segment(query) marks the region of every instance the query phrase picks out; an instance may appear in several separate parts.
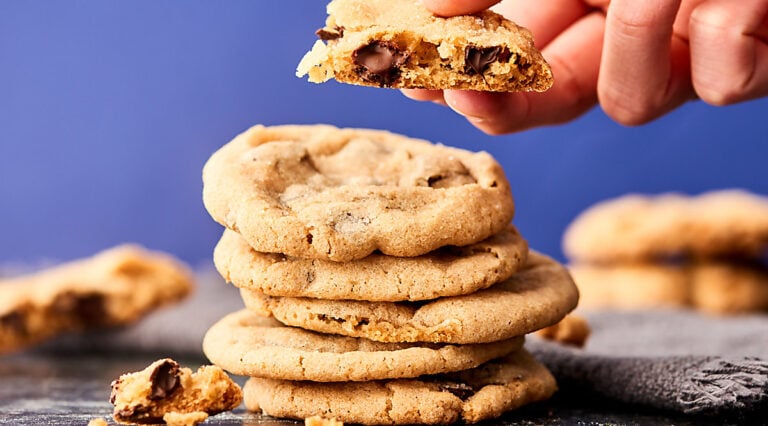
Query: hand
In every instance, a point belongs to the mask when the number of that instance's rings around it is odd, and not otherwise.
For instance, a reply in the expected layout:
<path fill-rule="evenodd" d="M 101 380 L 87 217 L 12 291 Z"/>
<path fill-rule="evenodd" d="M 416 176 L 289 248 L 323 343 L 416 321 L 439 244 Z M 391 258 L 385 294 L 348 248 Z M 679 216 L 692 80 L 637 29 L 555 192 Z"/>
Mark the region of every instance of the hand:
<path fill-rule="evenodd" d="M 489 7 L 532 31 L 536 44 L 552 67 L 556 83 L 549 91 L 542 93 L 501 93 L 448 90 L 443 91 L 409 90 L 403 91 L 409 98 L 432 101 L 447 105 L 466 118 L 474 125 L 489 134 L 503 134 L 538 126 L 561 123 L 578 117 L 599 102 L 606 113 L 617 122 L 628 125 L 639 125 L 654 119 L 697 97 L 712 105 L 727 105 L 768 95 L 768 0 L 551 0 L 540 2 L 527 0 L 422 0 L 436 15 L 447 16 L 474 13 Z"/>

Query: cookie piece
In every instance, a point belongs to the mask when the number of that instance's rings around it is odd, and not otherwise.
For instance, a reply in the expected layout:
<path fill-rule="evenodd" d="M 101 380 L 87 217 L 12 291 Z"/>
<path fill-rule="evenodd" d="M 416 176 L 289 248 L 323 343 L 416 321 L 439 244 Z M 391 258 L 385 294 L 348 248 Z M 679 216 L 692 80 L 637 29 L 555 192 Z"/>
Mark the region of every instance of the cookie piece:
<path fill-rule="evenodd" d="M 247 307 L 255 311 L 274 315 L 277 320 L 286 324 L 316 331 L 370 339 L 385 342 L 433 342 L 465 344 L 494 342 L 525 334 L 558 322 L 577 305 L 578 297 L 577 290 L 565 268 L 550 258 L 531 251 L 525 268 L 504 281 L 484 290 L 467 295 L 442 298 L 421 303 L 405 302 L 396 303 L 353 301 L 333 301 L 318 299 L 267 296 L 255 291 L 240 290 Z"/>
<path fill-rule="evenodd" d="M 288 327 L 273 319 L 260 316 L 246 310 L 225 316 L 207 332 L 203 345 L 206 356 L 215 364 L 234 374 L 285 380 L 306 380 L 326 382 L 347 381 L 366 381 L 383 379 L 412 378 L 427 374 L 436 374 L 473 368 L 487 361 L 504 356 L 520 348 L 524 342 L 522 337 L 487 344 L 469 345 L 451 345 L 400 343 L 382 343 L 359 338 L 321 334 L 293 327 Z"/>
<path fill-rule="evenodd" d="M 499 164 L 487 152 L 474 153 L 380 131 L 357 129 L 341 129 L 330 126 L 254 126 L 212 155 L 203 170 L 205 206 L 216 221 L 237 232 L 257 251 L 307 258 L 341 261 L 360 259 L 377 250 L 392 256 L 418 256 L 446 245 L 463 246 L 481 241 L 505 229 L 512 218 L 514 210 L 510 187 Z"/>
<path fill-rule="evenodd" d="M 557 390 L 555 380 L 546 368 L 535 360 L 523 349 L 502 359 L 484 364 L 477 368 L 456 373 L 408 379 L 348 383 L 332 383 L 298 382 L 253 378 L 248 380 L 244 388 L 245 406 L 252 411 L 260 411 L 271 416 L 298 419 L 314 416 L 331 416 L 346 423 L 365 424 L 447 424 L 460 421 L 471 423 L 498 417 L 507 411 L 548 398 Z"/>
<path fill-rule="evenodd" d="M 691 306 L 691 292 L 688 275 L 685 269 L 672 265 L 642 264 L 601 265 L 581 264 L 570 264 L 568 268 L 579 290 L 580 297 L 579 308 L 592 309 L 614 308 L 619 309 L 643 309 L 676 308 Z"/>
<path fill-rule="evenodd" d="M 337 420 L 333 418 L 329 419 L 318 416 L 314 416 L 303 419 L 305 426 L 344 426 L 344 423 Z"/>
<path fill-rule="evenodd" d="M 566 345 L 580 347 L 584 346 L 591 332 L 589 325 L 586 319 L 577 315 L 569 314 L 558 323 L 535 332 L 536 335 L 544 339 L 557 342 Z"/>
<path fill-rule="evenodd" d="M 213 415 L 236 408 L 242 401 L 242 392 L 239 386 L 235 383 L 218 366 L 202 366 L 194 373 L 188 368 L 183 368 L 174 360 L 167 358 L 156 361 L 142 371 L 122 375 L 112 383 L 110 401 L 114 406 L 113 417 L 117 422 L 145 424 L 164 423 L 164 416 L 172 412 L 169 418 L 178 421 L 184 418 L 200 419 L 200 412 Z"/>
<path fill-rule="evenodd" d="M 183 298 L 193 289 L 193 277 L 188 268 L 176 259 L 163 253 L 147 251 L 137 246 L 123 245 L 104 251 L 90 258 L 67 263 L 33 274 L 0 281 L 0 354 L 22 349 L 64 333 L 131 324 L 161 306 L 173 303 Z"/>
<path fill-rule="evenodd" d="M 260 291 L 268 295 L 278 296 L 377 301 L 417 301 L 471 293 L 488 287 L 509 277 L 524 265 L 527 257 L 528 247 L 526 242 L 511 224 L 506 230 L 481 242 L 462 247 L 446 246 L 421 256 L 407 258 L 390 256 L 374 253 L 362 259 L 345 263 L 297 258 L 278 254 L 261 253 L 254 250 L 235 232 L 226 230 L 214 251 L 214 262 L 221 275 L 238 287 Z"/>
<path fill-rule="evenodd" d="M 645 261 L 655 259 L 689 257 L 736 257 L 759 258 L 765 254 L 768 247 L 768 198 L 740 190 L 719 190 L 692 196 L 670 193 L 655 196 L 632 194 L 601 202 L 584 211 L 568 226 L 563 239 L 563 250 L 572 261 L 601 263 Z"/>
<path fill-rule="evenodd" d="M 530 32 L 494 12 L 484 11 L 471 16 L 439 17 L 430 13 L 419 0 L 334 0 L 327 7 L 329 16 L 325 27 L 316 32 L 320 39 L 304 57 L 297 68 L 297 77 L 308 76 L 310 82 L 320 83 L 333 78 L 340 82 L 369 86 L 397 88 L 456 89 L 487 91 L 544 91 L 552 87 L 553 79 L 551 69 L 535 46 Z"/>
<path fill-rule="evenodd" d="M 768 311 L 768 267 L 759 263 L 732 262 L 703 262 L 698 264 L 690 270 L 692 291 L 692 303 L 694 307 L 707 312 L 717 314 L 735 314 Z"/>

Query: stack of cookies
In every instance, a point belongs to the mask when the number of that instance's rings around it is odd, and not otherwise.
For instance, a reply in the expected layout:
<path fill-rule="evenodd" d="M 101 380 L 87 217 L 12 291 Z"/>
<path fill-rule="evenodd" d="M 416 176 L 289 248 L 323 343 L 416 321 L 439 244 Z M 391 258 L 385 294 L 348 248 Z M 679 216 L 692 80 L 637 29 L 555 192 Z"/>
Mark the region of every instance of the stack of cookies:
<path fill-rule="evenodd" d="M 204 202 L 212 217 L 227 228 L 215 250 L 214 262 L 224 278 L 239 287 L 247 309 L 230 314 L 211 327 L 204 340 L 204 351 L 212 362 L 233 373 L 251 377 L 243 390 L 247 408 L 274 416 L 301 419 L 318 416 L 362 424 L 442 424 L 462 421 L 471 423 L 498 416 L 508 410 L 550 397 L 557 387 L 550 373 L 523 349 L 524 335 L 558 322 L 577 305 L 578 293 L 563 265 L 532 251 L 511 223 L 514 208 L 509 185 L 499 164 L 487 153 L 474 153 L 380 131 L 316 126 L 253 127 L 216 152 L 204 168 Z"/>
<path fill-rule="evenodd" d="M 690 308 L 721 314 L 768 311 L 768 198 L 740 190 L 719 190 L 692 196 L 673 193 L 651 196 L 633 194 L 602 202 L 583 212 L 567 229 L 563 241 L 564 250 L 570 261 L 570 269 L 581 293 L 580 306 L 587 308 L 647 309 L 652 308 Z"/>

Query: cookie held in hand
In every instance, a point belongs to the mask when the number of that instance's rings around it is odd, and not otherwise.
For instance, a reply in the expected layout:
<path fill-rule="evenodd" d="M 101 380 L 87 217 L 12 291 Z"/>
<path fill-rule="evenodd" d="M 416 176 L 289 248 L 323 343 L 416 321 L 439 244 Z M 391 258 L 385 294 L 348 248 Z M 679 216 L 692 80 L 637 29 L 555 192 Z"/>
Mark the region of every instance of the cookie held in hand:
<path fill-rule="evenodd" d="M 309 81 L 319 83 L 333 78 L 340 82 L 360 85 L 395 88 L 458 89 L 484 91 L 546 91 L 554 83 L 551 69 L 535 46 L 530 32 L 494 12 L 484 11 L 470 16 L 439 17 L 432 14 L 417 0 L 334 0 L 327 7 L 329 16 L 325 27 L 316 32 L 320 38 L 297 66 L 297 77 L 308 75 Z"/>

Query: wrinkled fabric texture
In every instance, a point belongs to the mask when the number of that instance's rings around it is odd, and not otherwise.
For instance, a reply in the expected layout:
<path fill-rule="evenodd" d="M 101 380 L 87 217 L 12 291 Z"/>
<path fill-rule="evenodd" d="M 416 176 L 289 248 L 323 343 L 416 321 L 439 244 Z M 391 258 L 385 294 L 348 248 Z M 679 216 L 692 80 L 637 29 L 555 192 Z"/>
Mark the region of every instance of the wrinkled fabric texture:
<path fill-rule="evenodd" d="M 613 311 L 579 312 L 589 320 L 592 333 L 584 349 L 568 347 L 534 337 L 528 337 L 526 347 L 551 370 L 557 379 L 562 392 L 590 392 L 598 397 L 630 404 L 691 414 L 716 415 L 768 409 L 768 315 L 714 316 L 686 310 L 628 311 Z M 202 356 L 202 339 L 207 329 L 221 317 L 244 306 L 237 289 L 223 282 L 215 271 L 208 268 L 198 272 L 198 287 L 193 296 L 178 305 L 158 311 L 133 327 L 64 338 L 45 346 L 45 350 L 67 351 L 80 350 L 133 352 L 154 352 L 170 355 Z"/>

